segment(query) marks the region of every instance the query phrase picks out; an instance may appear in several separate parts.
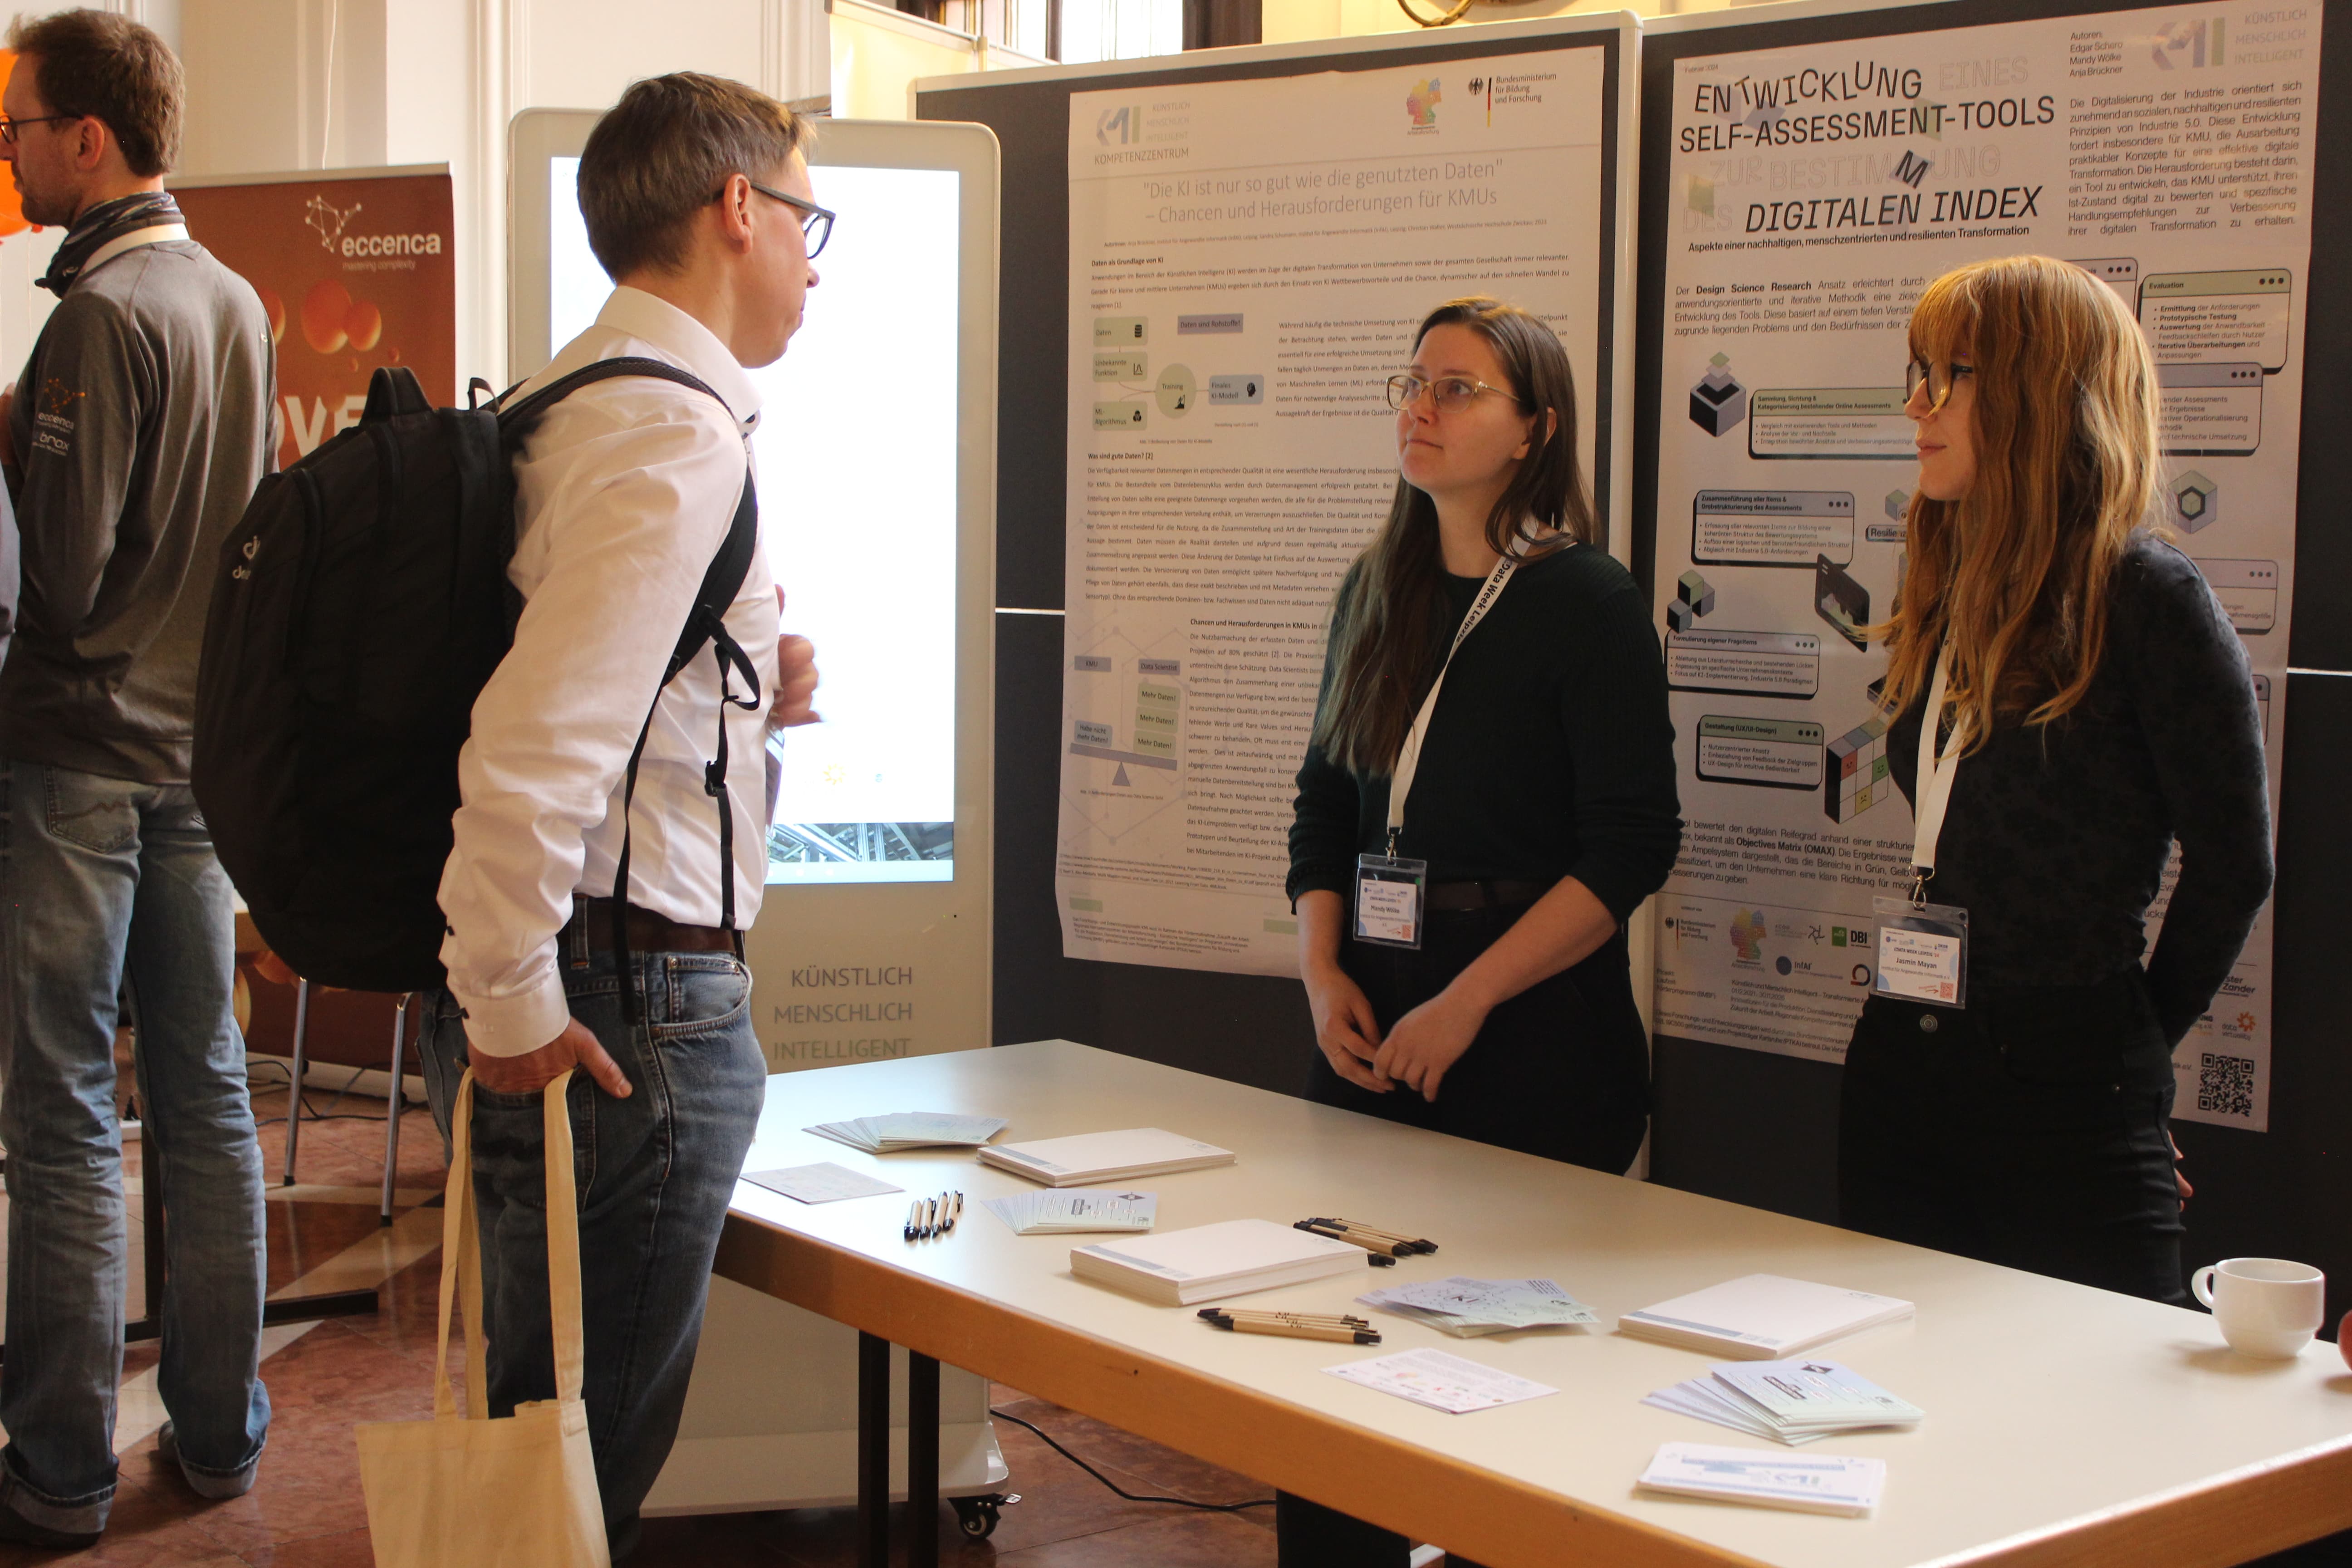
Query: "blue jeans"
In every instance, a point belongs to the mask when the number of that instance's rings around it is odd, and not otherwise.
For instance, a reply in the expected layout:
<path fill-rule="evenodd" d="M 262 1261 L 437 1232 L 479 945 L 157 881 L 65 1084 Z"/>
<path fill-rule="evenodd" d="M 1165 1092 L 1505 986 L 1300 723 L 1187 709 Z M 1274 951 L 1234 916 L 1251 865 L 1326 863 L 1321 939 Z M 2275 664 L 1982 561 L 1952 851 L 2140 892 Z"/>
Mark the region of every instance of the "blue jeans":
<path fill-rule="evenodd" d="M 112 1439 L 122 1356 L 127 1250 L 114 1051 L 120 997 L 131 1006 L 147 1181 L 161 1180 L 168 1216 L 160 1392 L 173 1420 L 184 1471 L 201 1492 L 228 1497 L 241 1492 L 266 1441 L 271 1406 L 257 1373 L 266 1264 L 262 1170 L 234 1008 L 234 920 L 231 890 L 188 787 L 111 779 L 22 761 L 0 761 L 0 1142 L 6 1146 L 9 1202 L 6 1352 L 0 1369 L 0 1419 L 11 1439 L 0 1458 L 0 1506 L 49 1529 L 84 1533 L 103 1528 L 117 1481 Z"/>
<path fill-rule="evenodd" d="M 631 1098 L 614 1100 L 578 1072 L 569 1087 L 580 1223 L 587 1414 L 607 1531 L 618 1549 L 633 1540 L 639 1509 L 671 1451 L 688 1388 L 722 1222 L 753 1136 L 764 1093 L 766 1067 L 750 1016 L 750 972 L 727 952 L 631 953 L 644 1000 L 643 1021 L 633 1028 L 622 1019 L 614 957 L 579 946 L 575 921 L 562 959 L 572 1016 L 593 1033 L 633 1085 Z M 473 1159 L 484 1265 L 489 1414 L 505 1417 L 520 1403 L 555 1397 L 547 1275 L 542 1097 L 492 1093 L 476 1084 Z M 444 990 L 428 998 L 423 1056 L 435 1114 L 445 1131 L 467 1058 L 461 1011 Z"/>

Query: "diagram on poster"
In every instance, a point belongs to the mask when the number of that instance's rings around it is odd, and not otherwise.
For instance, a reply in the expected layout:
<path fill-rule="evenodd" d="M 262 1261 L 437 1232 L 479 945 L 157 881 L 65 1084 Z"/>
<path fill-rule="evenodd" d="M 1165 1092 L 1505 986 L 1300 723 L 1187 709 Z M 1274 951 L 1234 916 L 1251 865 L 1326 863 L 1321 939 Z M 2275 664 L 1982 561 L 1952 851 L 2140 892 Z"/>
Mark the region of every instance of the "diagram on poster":
<path fill-rule="evenodd" d="M 1535 311 L 1562 337 L 1588 410 L 1596 407 L 1598 347 L 1613 225 L 1604 220 L 1602 131 L 1613 109 L 1598 46 L 1423 65 L 1072 94 L 1069 109 L 1069 368 L 1066 606 L 1056 885 L 1066 953 L 1073 957 L 1279 975 L 1296 974 L 1296 924 L 1284 892 L 1294 784 L 1310 732 L 1330 602 L 1347 568 L 1385 517 L 1397 482 L 1393 424 L 1382 384 L 1410 363 L 1412 329 L 1447 298 L 1489 292 Z M 1583 461 L 1593 471 L 1593 421 L 1586 420 Z"/>
<path fill-rule="evenodd" d="M 2284 689 L 2294 545 L 2320 6 L 2227 5 L 2105 13 L 1680 60 L 1674 83 L 1655 574 L 1689 831 L 1659 908 L 1657 1029 L 1684 1037 L 1839 1061 L 1874 973 L 1871 899 L 1907 881 L 1912 817 L 1889 773 L 1877 693 L 1886 661 L 1864 629 L 1887 615 L 1901 579 L 1916 459 L 1905 404 L 1906 325 L 1920 289 L 1940 272 L 1985 257 L 2033 252 L 2075 261 L 2117 292 L 2138 318 L 2159 365 L 2164 522 L 2205 573 L 2247 646 L 2263 700 L 2275 815 L 2280 728 L 2268 696 Z M 2259 1130 L 2268 1123 L 2270 926 L 2266 909 L 2234 973 L 2176 1054 L 2177 1116 Z"/>

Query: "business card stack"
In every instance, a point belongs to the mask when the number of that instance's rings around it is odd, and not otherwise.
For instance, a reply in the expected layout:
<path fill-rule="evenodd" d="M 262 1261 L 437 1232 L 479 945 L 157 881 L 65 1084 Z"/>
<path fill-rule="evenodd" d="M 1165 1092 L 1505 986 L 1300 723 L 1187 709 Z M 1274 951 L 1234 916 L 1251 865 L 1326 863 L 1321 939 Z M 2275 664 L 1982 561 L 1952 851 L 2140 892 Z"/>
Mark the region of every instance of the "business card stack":
<path fill-rule="evenodd" d="M 1074 1275 L 1166 1306 L 1188 1305 L 1315 1279 L 1365 1268 L 1366 1253 L 1353 1246 L 1260 1219 L 1241 1219 L 1074 1249 L 1069 1258 Z"/>
<path fill-rule="evenodd" d="M 1696 1351 L 1746 1360 L 1773 1360 L 1797 1355 L 1837 1338 L 1912 1316 L 1915 1305 L 1906 1300 L 1766 1274 L 1753 1274 L 1620 1316 L 1619 1332 Z"/>
<path fill-rule="evenodd" d="M 982 1200 L 982 1205 L 1003 1220 L 1018 1236 L 1092 1232 L 1142 1232 L 1151 1230 L 1156 1215 L 1156 1194 L 1134 1192 L 1104 1193 L 1045 1190 Z"/>
<path fill-rule="evenodd" d="M 1357 1300 L 1461 1337 L 1475 1337 L 1528 1328 L 1598 1324 L 1599 1315 L 1550 1279 L 1486 1280 L 1454 1276 L 1442 1280 L 1410 1284 L 1365 1293 Z"/>
<path fill-rule="evenodd" d="M 1657 1491 L 1810 1512 L 1860 1517 L 1874 1511 L 1882 1496 L 1886 1471 L 1884 1460 L 1825 1456 L 1779 1458 L 1749 1450 L 1685 1443 L 1663 1444 L 1638 1482 L 1643 1488 Z"/>
<path fill-rule="evenodd" d="M 1007 1125 L 1006 1119 L 941 1112 L 899 1112 L 809 1126 L 805 1131 L 871 1153 L 883 1153 L 916 1148 L 943 1146 L 975 1146 L 986 1143 Z"/>
<path fill-rule="evenodd" d="M 1154 1128 L 1146 1128 L 981 1147 L 979 1160 L 1055 1188 L 1106 1183 L 1131 1183 L 1157 1175 L 1170 1174 L 1235 1163 L 1233 1152 Z"/>
<path fill-rule="evenodd" d="M 1814 1359 L 1760 1363 L 1750 1362 L 1712 1366 L 1709 1375 L 1653 1393 L 1643 1403 L 1794 1447 L 1842 1433 L 1881 1428 L 1910 1430 L 1924 1419 L 1924 1412 L 1839 1363 Z"/>

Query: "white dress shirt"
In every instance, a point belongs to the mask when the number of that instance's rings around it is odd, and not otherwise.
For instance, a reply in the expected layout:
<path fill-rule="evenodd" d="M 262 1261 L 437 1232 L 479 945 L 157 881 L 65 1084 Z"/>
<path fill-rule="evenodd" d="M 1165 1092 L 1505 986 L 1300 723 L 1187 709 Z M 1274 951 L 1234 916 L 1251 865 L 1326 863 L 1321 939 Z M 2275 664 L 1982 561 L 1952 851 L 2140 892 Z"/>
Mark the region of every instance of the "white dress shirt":
<path fill-rule="evenodd" d="M 438 898 L 450 927 L 441 952 L 472 1048 L 495 1056 L 520 1055 L 552 1042 L 569 1020 L 555 939 L 571 916 L 574 893 L 609 897 L 622 839 L 622 792 L 628 756 L 659 689 L 631 807 L 630 902 L 688 924 L 717 927 L 721 920 L 718 802 L 703 787 L 722 708 L 718 666 L 707 647 L 666 689 L 658 685 L 698 587 L 730 524 L 749 474 L 749 434 L 759 417 L 759 391 L 722 342 L 694 318 L 653 295 L 625 287 L 518 397 L 598 359 L 646 355 L 684 367 L 720 395 L 726 407 L 688 387 L 649 377 L 620 377 L 583 387 L 550 409 L 515 463 L 517 540 L 509 576 L 525 601 L 513 646 L 478 697 L 459 763 L 462 802 Z M 777 671 L 778 602 L 763 544 L 725 619 L 759 674 L 762 700 L 752 709 L 727 706 L 737 926 L 748 927 L 760 908 L 766 862 L 763 754 L 767 702 Z"/>

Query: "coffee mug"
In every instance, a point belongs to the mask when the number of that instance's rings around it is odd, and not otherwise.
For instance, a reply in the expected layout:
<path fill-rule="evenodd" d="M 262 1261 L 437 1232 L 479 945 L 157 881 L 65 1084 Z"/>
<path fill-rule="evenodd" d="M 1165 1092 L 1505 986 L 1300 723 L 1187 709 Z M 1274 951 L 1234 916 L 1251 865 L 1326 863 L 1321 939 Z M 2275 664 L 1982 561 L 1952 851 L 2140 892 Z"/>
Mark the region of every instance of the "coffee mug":
<path fill-rule="evenodd" d="M 2314 1338 L 2324 1316 L 2325 1275 L 2315 1268 L 2289 1260 L 2271 1258 L 2231 1258 L 2197 1270 L 2189 1284 L 2196 1300 L 2211 1310 L 2225 1341 L 2237 1352 L 2257 1358 L 2291 1358 Z"/>

